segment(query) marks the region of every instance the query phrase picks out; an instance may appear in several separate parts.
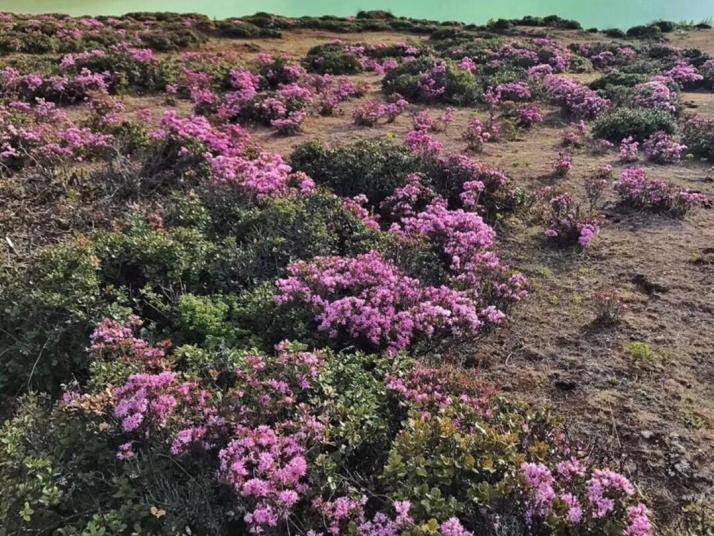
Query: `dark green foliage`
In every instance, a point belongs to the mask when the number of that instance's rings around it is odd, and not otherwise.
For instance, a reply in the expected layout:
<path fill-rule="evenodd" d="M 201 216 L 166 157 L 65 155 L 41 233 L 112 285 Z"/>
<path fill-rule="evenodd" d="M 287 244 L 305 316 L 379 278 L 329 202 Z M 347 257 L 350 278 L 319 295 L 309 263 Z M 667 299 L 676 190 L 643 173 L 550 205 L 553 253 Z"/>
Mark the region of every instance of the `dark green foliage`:
<path fill-rule="evenodd" d="M 436 63 L 434 58 L 427 56 L 422 56 L 413 61 L 405 63 L 387 73 L 382 80 L 382 89 L 388 95 L 396 93 L 411 101 L 427 101 L 430 99 L 420 91 L 419 86 L 420 77 L 429 73 Z M 444 90 L 437 100 L 448 104 L 463 105 L 474 104 L 481 96 L 482 90 L 475 77 L 471 72 L 459 69 L 453 62 L 447 62 L 447 67 L 444 75 Z"/>
<path fill-rule="evenodd" d="M 386 19 L 391 20 L 397 18 L 390 11 L 380 10 L 368 10 L 366 11 L 362 10 L 357 12 L 356 18 L 361 19 Z"/>
<path fill-rule="evenodd" d="M 654 25 L 637 25 L 639 26 L 634 26 L 628 29 L 626 33 L 627 37 L 640 39 L 647 40 L 656 40 L 661 39 L 662 35 L 662 31 L 658 26 Z"/>
<path fill-rule="evenodd" d="M 57 392 L 59 379 L 66 379 L 74 375 L 82 376 L 86 368 L 87 358 L 84 349 L 94 323 L 103 314 L 107 314 L 105 297 L 101 290 L 97 259 L 90 244 L 80 242 L 50 249 L 39 254 L 28 270 L 5 280 L 0 285 L 0 352 L 0 391 L 10 395 L 29 388 Z"/>
<path fill-rule="evenodd" d="M 228 512 L 230 503 L 212 480 L 215 466 L 208 464 L 190 466 L 187 470 L 165 456 L 150 453 L 138 461 L 121 463 L 115 456 L 120 437 L 107 431 L 107 423 L 89 413 L 73 412 L 57 407 L 50 409 L 49 401 L 36 397 L 27 397 L 21 401 L 17 414 L 5 423 L 0 433 L 0 482 L 0 533 L 5 534 L 60 534 L 68 536 L 111 535 L 115 536 L 181 534 L 189 527 L 200 534 L 217 534 L 231 532 Z"/>
<path fill-rule="evenodd" d="M 363 70 L 359 61 L 352 55 L 345 52 L 343 45 L 336 43 L 326 43 L 328 44 L 318 45 L 309 50 L 305 59 L 306 66 L 310 71 L 322 74 L 356 74 Z"/>
<path fill-rule="evenodd" d="M 669 33 L 673 31 L 677 28 L 677 24 L 672 21 L 664 20 L 660 20 L 652 23 L 652 25 L 657 27 L 663 33 Z"/>
<path fill-rule="evenodd" d="M 608 86 L 616 86 L 633 87 L 638 84 L 646 82 L 649 80 L 649 76 L 641 73 L 627 73 L 619 71 L 612 71 L 595 80 L 589 84 L 589 87 L 594 90 L 599 90 L 604 89 Z"/>
<path fill-rule="evenodd" d="M 638 141 L 642 141 L 659 130 L 672 135 L 676 129 L 676 120 L 672 115 L 662 110 L 645 109 L 619 108 L 601 115 L 593 122 L 592 131 L 594 136 L 616 143 L 627 137 L 631 136 Z"/>
<path fill-rule="evenodd" d="M 611 28 L 603 30 L 603 33 L 607 36 L 613 38 L 625 38 L 626 36 L 625 32 L 622 30 L 618 28 Z"/>
<path fill-rule="evenodd" d="M 317 142 L 309 142 L 298 147 L 291 156 L 290 163 L 297 170 L 305 172 L 314 179 L 317 183 L 328 187 L 338 195 L 352 197 L 364 193 L 372 205 L 377 206 L 382 200 L 393 192 L 394 188 L 403 184 L 407 175 L 418 170 L 418 161 L 406 149 L 381 139 L 360 141 L 349 145 L 334 148 L 330 148 Z"/>
<path fill-rule="evenodd" d="M 714 120 L 694 117 L 685 122 L 682 133 L 682 141 L 687 146 L 689 151 L 696 156 L 709 159 L 714 161 Z"/>

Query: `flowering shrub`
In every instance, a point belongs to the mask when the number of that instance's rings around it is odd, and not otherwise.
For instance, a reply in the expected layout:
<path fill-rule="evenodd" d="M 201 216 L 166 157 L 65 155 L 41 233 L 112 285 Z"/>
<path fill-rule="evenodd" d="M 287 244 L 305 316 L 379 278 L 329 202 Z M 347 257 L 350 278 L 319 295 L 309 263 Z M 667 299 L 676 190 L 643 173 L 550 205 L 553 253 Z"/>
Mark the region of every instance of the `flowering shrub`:
<path fill-rule="evenodd" d="M 24 100 L 28 102 L 33 102 L 37 99 L 43 99 L 54 103 L 71 104 L 81 102 L 88 99 L 92 93 L 101 93 L 107 91 L 107 83 L 104 75 L 93 73 L 85 68 L 77 75 L 71 77 L 55 76 L 44 77 L 38 74 L 23 75 L 11 67 L 7 67 L 0 71 L 0 85 L 4 97 Z"/>
<path fill-rule="evenodd" d="M 559 245 L 568 246 L 578 245 L 582 249 L 587 249 L 600 232 L 600 222 L 596 219 L 586 219 L 581 216 L 579 207 L 571 195 L 566 193 L 551 198 L 549 202 L 551 213 L 549 222 L 545 235 L 547 239 Z"/>
<path fill-rule="evenodd" d="M 558 153 L 557 158 L 554 163 L 554 172 L 555 176 L 562 177 L 566 176 L 572 168 L 572 154 L 566 151 L 562 151 Z"/>
<path fill-rule="evenodd" d="M 212 183 L 217 186 L 226 186 L 235 189 L 245 195 L 261 199 L 272 197 L 286 197 L 304 195 L 310 193 L 314 187 L 313 181 L 303 173 L 295 172 L 279 155 L 263 152 L 252 158 L 245 153 L 248 136 L 244 130 L 234 125 L 221 129 L 213 127 L 206 119 L 200 116 L 187 119 L 180 118 L 173 112 L 167 112 L 161 122 L 161 128 L 152 135 L 160 145 L 157 149 L 165 160 L 169 159 L 172 164 L 182 164 L 187 166 L 204 164 L 211 175 Z"/>
<path fill-rule="evenodd" d="M 301 126 L 307 116 L 306 112 L 299 111 L 289 112 L 288 117 L 271 120 L 271 124 L 277 131 L 280 135 L 293 135 L 297 133 L 301 130 Z"/>
<path fill-rule="evenodd" d="M 412 154 L 422 157 L 435 157 L 443 148 L 443 144 L 432 136 L 425 130 L 412 130 L 406 135 L 405 144 Z"/>
<path fill-rule="evenodd" d="M 441 337 L 450 334 L 455 336 L 476 334 L 481 324 L 475 304 L 464 294 L 446 287 L 424 287 L 417 281 L 401 273 L 376 252 L 351 258 L 327 257 L 313 259 L 310 263 L 296 263 L 288 268 L 289 277 L 278 281 L 277 303 L 302 305 L 313 311 L 319 330 L 334 339 L 346 339 L 372 350 L 381 350 L 393 353 L 404 349 L 421 340 Z"/>
<path fill-rule="evenodd" d="M 536 105 L 530 105 L 517 108 L 515 111 L 515 117 L 517 125 L 524 128 L 529 128 L 536 124 L 541 124 L 544 120 L 542 109 Z"/>
<path fill-rule="evenodd" d="M 683 88 L 686 89 L 694 89 L 705 79 L 693 65 L 687 63 L 679 62 L 671 69 L 663 74 L 667 77 L 673 80 Z"/>
<path fill-rule="evenodd" d="M 496 85 L 495 92 L 499 101 L 525 101 L 530 100 L 532 96 L 528 84 L 521 82 L 516 82 L 512 83 L 507 83 Z"/>
<path fill-rule="evenodd" d="M 636 85 L 633 89 L 634 93 L 633 100 L 635 106 L 645 109 L 651 109 L 660 110 L 673 113 L 677 111 L 678 101 L 677 93 L 670 88 L 666 80 L 656 80 Z"/>
<path fill-rule="evenodd" d="M 678 191 L 671 185 L 661 180 L 649 179 L 643 169 L 637 168 L 629 168 L 623 171 L 621 179 L 615 182 L 614 187 L 623 204 L 637 208 L 658 211 L 668 211 L 681 216 L 694 207 L 708 204 L 708 198 L 701 193 L 685 191 Z"/>
<path fill-rule="evenodd" d="M 571 79 L 560 76 L 551 75 L 544 77 L 543 82 L 544 88 L 547 95 L 552 102 L 565 108 L 567 112 L 579 118 L 588 119 L 595 117 L 608 108 L 610 104 L 608 100 L 601 97 L 598 94 L 587 87 Z"/>
<path fill-rule="evenodd" d="M 597 209 L 600 203 L 602 197 L 611 184 L 613 177 L 613 171 L 612 166 L 606 165 L 597 170 L 597 171 L 585 179 L 584 185 L 586 194 L 591 212 Z"/>
<path fill-rule="evenodd" d="M 619 148 L 619 160 L 625 163 L 630 163 L 638 161 L 639 149 L 639 143 L 632 138 L 632 136 L 629 136 L 621 141 Z"/>
<path fill-rule="evenodd" d="M 714 120 L 697 116 L 693 116 L 686 121 L 683 127 L 682 137 L 684 142 L 693 155 L 710 159 L 714 158 Z"/>
<path fill-rule="evenodd" d="M 661 164 L 667 164 L 676 162 L 680 160 L 683 154 L 687 150 L 687 146 L 678 143 L 669 135 L 662 131 L 658 131 L 644 141 L 643 146 L 644 153 L 648 160 Z"/>
<path fill-rule="evenodd" d="M 103 156 L 112 143 L 113 139 L 112 135 L 99 133 L 87 128 L 78 127 L 68 119 L 66 115 L 52 103 L 40 99 L 33 105 L 22 102 L 16 102 L 0 107 L 0 166 L 6 171 L 15 171 L 32 164 L 50 168 L 63 162 L 80 161 Z"/>
<path fill-rule="evenodd" d="M 483 149 L 483 145 L 491 139 L 491 134 L 483 123 L 477 118 L 473 118 L 469 122 L 463 136 L 463 138 L 467 141 L 469 149 L 479 152 Z"/>
<path fill-rule="evenodd" d="M 644 536 L 652 536 L 654 532 L 646 507 L 640 503 L 636 503 L 631 499 L 635 494 L 635 488 L 623 475 L 607 470 L 595 470 L 588 474 L 584 466 L 576 459 L 558 464 L 555 475 L 545 464 L 535 463 L 524 463 L 521 468 L 529 507 L 526 515 L 529 524 L 547 519 L 549 523 L 566 527 L 577 527 L 587 523 L 593 528 L 606 526 L 614 522 L 625 524 L 624 534 Z"/>
<path fill-rule="evenodd" d="M 593 294 L 592 299 L 596 315 L 595 321 L 600 324 L 611 325 L 619 323 L 626 307 L 622 302 L 621 298 L 614 292 L 600 292 Z"/>

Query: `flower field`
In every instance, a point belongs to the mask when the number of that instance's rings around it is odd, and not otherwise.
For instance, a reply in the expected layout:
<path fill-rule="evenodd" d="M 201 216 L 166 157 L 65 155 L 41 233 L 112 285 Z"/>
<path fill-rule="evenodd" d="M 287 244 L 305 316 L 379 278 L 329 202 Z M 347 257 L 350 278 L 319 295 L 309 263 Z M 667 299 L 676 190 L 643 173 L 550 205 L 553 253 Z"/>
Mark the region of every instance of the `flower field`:
<path fill-rule="evenodd" d="M 714 29 L 662 21 L 626 31 L 587 29 L 557 16 L 493 21 L 484 26 L 405 19 L 382 12 L 361 12 L 355 17 L 287 18 L 264 14 L 218 21 L 197 14 L 135 13 L 120 17 L 23 16 L 0 12 L 0 397 L 0 536 L 327 535 L 513 536 L 517 535 L 704 536 L 714 532 L 714 167 Z"/>

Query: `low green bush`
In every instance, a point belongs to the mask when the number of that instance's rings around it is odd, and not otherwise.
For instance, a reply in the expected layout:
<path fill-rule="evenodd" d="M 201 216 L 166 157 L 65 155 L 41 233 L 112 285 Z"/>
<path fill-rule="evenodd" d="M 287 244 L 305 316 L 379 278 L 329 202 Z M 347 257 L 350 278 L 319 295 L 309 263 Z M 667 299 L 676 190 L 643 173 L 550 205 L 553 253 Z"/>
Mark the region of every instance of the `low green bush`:
<path fill-rule="evenodd" d="M 335 75 L 346 74 L 355 74 L 363 71 L 362 65 L 355 56 L 346 52 L 343 45 L 338 43 L 325 43 L 327 44 L 318 45 L 310 49 L 307 54 L 305 59 L 305 63 L 308 70 L 321 74 L 331 74 Z"/>
<path fill-rule="evenodd" d="M 618 108 L 600 115 L 592 124 L 592 132 L 595 137 L 605 139 L 614 143 L 618 143 L 623 139 L 631 136 L 638 141 L 642 141 L 660 130 L 672 135 L 676 131 L 677 124 L 675 118 L 670 114 L 662 110 L 646 109 Z"/>
<path fill-rule="evenodd" d="M 395 187 L 403 185 L 408 174 L 418 171 L 419 165 L 418 160 L 402 147 L 382 139 L 360 141 L 349 145 L 331 148 L 317 142 L 309 142 L 298 147 L 290 157 L 290 163 L 296 170 L 305 172 L 319 184 L 326 186 L 340 196 L 352 197 L 362 194 L 366 195 L 372 205 L 376 206 L 394 191 Z"/>

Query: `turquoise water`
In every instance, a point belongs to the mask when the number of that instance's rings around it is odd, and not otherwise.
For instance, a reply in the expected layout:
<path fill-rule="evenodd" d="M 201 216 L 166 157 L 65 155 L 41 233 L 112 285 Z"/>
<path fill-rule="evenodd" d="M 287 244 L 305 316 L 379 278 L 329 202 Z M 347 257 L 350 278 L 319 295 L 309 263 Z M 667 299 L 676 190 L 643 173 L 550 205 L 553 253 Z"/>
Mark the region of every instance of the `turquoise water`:
<path fill-rule="evenodd" d="M 132 11 L 158 11 L 199 12 L 215 18 L 222 18 L 251 14 L 257 11 L 263 11 L 290 16 L 329 14 L 343 16 L 354 15 L 359 9 L 388 9 L 398 15 L 439 20 L 457 20 L 482 24 L 491 18 L 513 18 L 528 15 L 542 15 L 555 14 L 580 21 L 586 27 L 619 27 L 624 28 L 658 19 L 665 19 L 677 21 L 700 21 L 714 17 L 714 0 L 430 0 L 206 0 L 199 2 L 192 0 L 111 0 L 99 1 L 65 0 L 1 0 L 0 10 L 28 13 L 59 12 L 75 15 L 117 15 Z"/>

